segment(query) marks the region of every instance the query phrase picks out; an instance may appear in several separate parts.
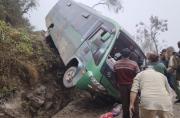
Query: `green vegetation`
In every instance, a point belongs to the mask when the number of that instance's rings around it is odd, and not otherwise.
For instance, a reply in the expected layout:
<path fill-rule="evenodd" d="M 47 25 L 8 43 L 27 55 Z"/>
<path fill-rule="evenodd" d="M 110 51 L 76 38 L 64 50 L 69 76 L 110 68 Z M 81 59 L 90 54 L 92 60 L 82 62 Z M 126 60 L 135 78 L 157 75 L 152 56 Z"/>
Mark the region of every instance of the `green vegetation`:
<path fill-rule="evenodd" d="M 28 85 L 29 84 L 34 84 L 35 81 L 39 81 L 40 77 L 42 77 L 46 74 L 56 69 L 61 63 L 59 56 L 56 54 L 52 53 L 52 51 L 44 44 L 43 39 L 44 38 L 42 32 L 32 32 L 24 28 L 14 28 L 10 25 L 0 20 L 0 103 L 1 101 L 1 97 L 4 97 L 9 96 L 10 93 L 21 90 L 21 88 Z"/>
<path fill-rule="evenodd" d="M 27 57 L 33 55 L 32 42 L 28 33 L 26 30 L 19 29 L 15 29 L 8 25 L 3 21 L 0 21 L 0 59 L 0 98 L 2 98 L 8 96 L 10 93 L 15 91 L 17 85 L 15 84 L 18 82 L 12 82 L 14 81 L 12 73 L 13 69 L 15 69 L 15 66 L 18 66 L 17 63 L 18 58 L 23 57 Z"/>
<path fill-rule="evenodd" d="M 33 50 L 32 47 L 32 42 L 29 35 L 27 31 L 23 29 L 15 29 L 7 25 L 4 21 L 0 21 L 0 40 L 1 44 L 0 48 L 2 48 L 2 50 L 7 50 L 9 47 L 9 52 L 10 50 L 14 53 L 22 53 L 26 55 L 31 55 Z"/>

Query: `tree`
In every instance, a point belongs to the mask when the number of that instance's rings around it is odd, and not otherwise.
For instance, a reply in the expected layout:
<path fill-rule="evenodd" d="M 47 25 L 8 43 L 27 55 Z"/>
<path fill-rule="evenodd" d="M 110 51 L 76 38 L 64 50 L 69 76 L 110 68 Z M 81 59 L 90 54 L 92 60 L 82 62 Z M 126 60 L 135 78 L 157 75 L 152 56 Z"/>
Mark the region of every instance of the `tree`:
<path fill-rule="evenodd" d="M 35 7 L 36 7 L 37 3 L 37 1 L 35 0 L 21 0 L 22 4 L 21 2 L 22 9 L 21 7 L 22 11 L 22 15 L 25 14 L 27 14 L 29 11 L 30 10 Z"/>
<path fill-rule="evenodd" d="M 35 7 L 36 7 L 37 3 L 36 0 L 0 0 L 0 20 L 2 20 L 6 22 L 7 23 L 11 24 L 13 26 L 19 26 L 30 25 L 28 19 L 23 16 L 28 13 L 28 11 Z"/>
<path fill-rule="evenodd" d="M 108 6 L 109 10 L 111 8 L 113 8 L 116 13 L 118 13 L 120 9 L 121 11 L 122 7 L 123 9 L 121 0 L 100 0 L 98 3 L 92 6 L 93 8 L 99 5 L 104 5 Z"/>
<path fill-rule="evenodd" d="M 154 52 L 159 53 L 160 44 L 158 44 L 164 42 L 164 41 L 159 39 L 161 38 L 159 37 L 161 33 L 168 31 L 168 20 L 160 19 L 156 16 L 151 16 L 149 20 L 150 20 L 150 24 L 148 25 L 147 26 L 144 22 L 140 22 L 140 23 L 136 25 L 137 29 L 136 41 L 140 44 L 142 48 L 145 52 L 150 51 L 156 51 Z"/>

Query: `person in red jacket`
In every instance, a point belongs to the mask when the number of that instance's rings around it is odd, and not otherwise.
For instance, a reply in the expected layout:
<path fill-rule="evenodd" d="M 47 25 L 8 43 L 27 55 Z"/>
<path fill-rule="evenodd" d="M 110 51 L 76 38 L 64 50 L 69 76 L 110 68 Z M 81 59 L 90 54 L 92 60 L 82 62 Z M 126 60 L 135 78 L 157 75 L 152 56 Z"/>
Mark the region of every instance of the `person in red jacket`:
<path fill-rule="evenodd" d="M 123 118 L 130 118 L 129 106 L 130 104 L 130 96 L 131 88 L 133 81 L 133 79 L 140 70 L 137 63 L 136 62 L 129 59 L 129 57 L 131 53 L 129 49 L 128 48 L 121 50 L 121 54 L 122 58 L 116 62 L 115 66 L 114 64 L 114 69 L 116 77 L 119 90 L 121 97 L 123 113 Z M 133 118 L 139 118 L 139 112 L 138 108 L 137 108 L 133 114 Z M 136 107 L 138 107 L 138 102 L 137 101 Z"/>

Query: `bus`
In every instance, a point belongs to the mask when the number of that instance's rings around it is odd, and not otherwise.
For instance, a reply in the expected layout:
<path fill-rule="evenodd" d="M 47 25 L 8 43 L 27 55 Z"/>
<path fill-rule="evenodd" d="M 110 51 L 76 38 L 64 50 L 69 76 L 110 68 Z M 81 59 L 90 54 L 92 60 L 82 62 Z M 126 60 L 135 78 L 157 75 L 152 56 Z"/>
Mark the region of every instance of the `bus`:
<path fill-rule="evenodd" d="M 119 59 L 121 50 L 125 48 L 129 48 L 135 56 L 134 60 L 141 66 L 145 58 L 143 51 L 139 47 L 133 40 L 133 39 L 118 23 L 111 19 L 102 15 L 95 10 L 83 4 L 76 2 L 72 0 L 60 0 L 50 11 L 46 17 L 46 24 L 48 31 L 48 35 L 53 42 L 66 68 L 63 78 L 63 83 L 66 88 L 78 87 L 79 89 L 102 93 L 118 98 L 120 96 L 118 91 L 115 85 L 115 78 L 113 75 L 113 70 L 108 66 L 107 61 L 110 57 L 117 59 Z"/>

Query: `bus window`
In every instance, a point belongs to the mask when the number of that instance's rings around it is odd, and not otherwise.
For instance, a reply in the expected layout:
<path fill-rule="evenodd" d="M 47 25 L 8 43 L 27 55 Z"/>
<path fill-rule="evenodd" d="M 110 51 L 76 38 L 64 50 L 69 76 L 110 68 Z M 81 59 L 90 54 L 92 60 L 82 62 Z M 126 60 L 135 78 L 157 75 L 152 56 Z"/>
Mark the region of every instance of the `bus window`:
<path fill-rule="evenodd" d="M 97 66 L 99 64 L 104 54 L 105 53 L 109 43 L 110 43 L 111 40 L 106 39 L 105 41 L 103 38 L 103 37 L 107 37 L 107 35 L 110 33 L 102 29 L 101 29 L 99 30 L 94 34 L 89 41 L 89 42 L 91 49 L 94 60 Z M 109 39 L 111 37 L 109 36 L 108 36 Z"/>

